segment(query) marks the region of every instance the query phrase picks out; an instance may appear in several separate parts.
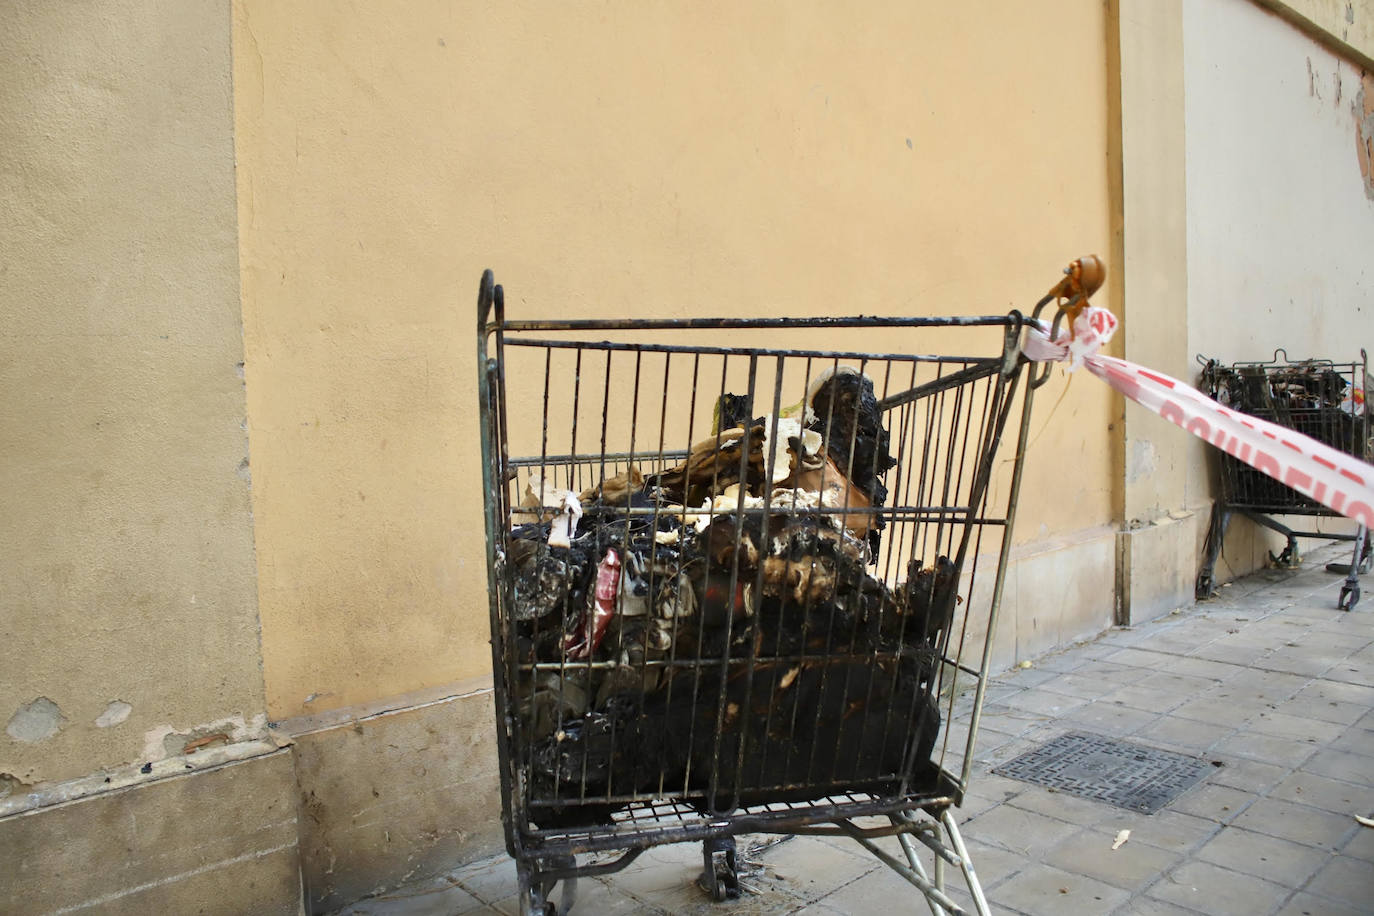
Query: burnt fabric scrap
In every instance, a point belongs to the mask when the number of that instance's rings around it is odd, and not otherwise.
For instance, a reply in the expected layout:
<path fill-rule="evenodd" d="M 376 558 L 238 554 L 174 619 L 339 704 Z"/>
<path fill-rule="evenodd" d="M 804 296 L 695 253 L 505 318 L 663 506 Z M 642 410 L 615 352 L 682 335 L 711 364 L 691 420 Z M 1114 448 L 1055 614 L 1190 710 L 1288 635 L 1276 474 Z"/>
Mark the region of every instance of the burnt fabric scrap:
<path fill-rule="evenodd" d="M 520 761 L 528 769 L 533 816 L 542 827 L 604 821 L 632 797 L 681 798 L 706 811 L 856 790 L 890 792 L 928 763 L 941 721 L 932 693 L 939 645 L 953 618 L 959 569 L 945 556 L 909 561 L 906 580 L 893 589 L 871 572 L 886 491 L 881 477 L 893 464 L 871 380 L 852 371 L 830 373 L 811 386 L 805 417 L 752 417 L 748 398 L 721 399 L 715 433 L 691 448 L 684 462 L 651 475 L 631 466 L 578 493 L 553 489 L 534 473 L 500 559 L 518 679 L 512 684 Z"/>

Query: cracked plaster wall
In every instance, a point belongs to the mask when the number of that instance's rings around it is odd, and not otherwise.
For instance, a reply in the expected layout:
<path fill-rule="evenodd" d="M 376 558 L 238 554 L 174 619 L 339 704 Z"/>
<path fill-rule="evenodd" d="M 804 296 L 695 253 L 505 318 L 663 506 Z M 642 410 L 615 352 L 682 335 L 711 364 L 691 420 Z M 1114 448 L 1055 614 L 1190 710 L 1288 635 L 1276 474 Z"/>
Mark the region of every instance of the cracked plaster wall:
<path fill-rule="evenodd" d="M 18 0 L 4 5 L 0 42 L 0 333 L 0 635 L 4 645 L 0 681 L 0 799 L 48 783 L 177 753 L 209 723 L 235 741 L 258 736 L 265 727 L 248 488 L 242 469 L 247 459 L 232 135 L 229 8 L 224 3 L 103 1 L 78 4 Z"/>

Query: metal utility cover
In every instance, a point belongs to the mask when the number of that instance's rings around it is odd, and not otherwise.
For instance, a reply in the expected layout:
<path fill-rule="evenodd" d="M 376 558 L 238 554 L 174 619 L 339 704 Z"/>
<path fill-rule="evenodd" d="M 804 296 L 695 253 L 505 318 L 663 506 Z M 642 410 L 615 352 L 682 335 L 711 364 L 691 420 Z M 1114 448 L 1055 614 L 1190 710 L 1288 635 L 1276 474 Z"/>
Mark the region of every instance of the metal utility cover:
<path fill-rule="evenodd" d="M 1206 776 L 1212 767 L 1204 760 L 1098 735 L 1074 732 L 1063 735 L 994 769 L 994 773 L 1147 814 L 1156 812 Z"/>

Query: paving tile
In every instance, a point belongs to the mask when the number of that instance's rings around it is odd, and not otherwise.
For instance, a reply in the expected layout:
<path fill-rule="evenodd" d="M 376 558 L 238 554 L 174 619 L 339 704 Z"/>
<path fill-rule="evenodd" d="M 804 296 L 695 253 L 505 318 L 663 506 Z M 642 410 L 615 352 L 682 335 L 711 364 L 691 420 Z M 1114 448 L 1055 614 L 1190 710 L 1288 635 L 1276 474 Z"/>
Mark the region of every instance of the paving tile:
<path fill-rule="evenodd" d="M 1060 719 L 1058 723 L 1065 727 L 1083 730 L 1109 736 L 1124 737 L 1161 720 L 1159 714 L 1104 700 L 1099 700 L 1074 710 L 1067 716 Z"/>
<path fill-rule="evenodd" d="M 1130 829 L 1132 841 L 1178 853 L 1187 853 L 1198 847 L 1216 833 L 1220 828 L 1216 822 L 1166 809 L 1151 815 L 1147 815 L 1114 808 L 1113 813 L 1095 828 L 1114 836 L 1122 829 Z"/>
<path fill-rule="evenodd" d="M 1350 907 L 1362 908 L 1367 913 L 1374 908 L 1374 867 L 1367 861 L 1341 855 L 1332 859 L 1304 888 L 1305 892 L 1324 898 L 1334 899 Z"/>
<path fill-rule="evenodd" d="M 1094 700 L 1120 689 L 1120 684 L 1115 681 L 1102 677 L 1085 675 L 1077 673 L 1061 674 L 1039 686 L 1037 691 L 1053 693 L 1090 700 Z"/>
<path fill-rule="evenodd" d="M 440 882 L 430 882 L 360 901 L 334 912 L 331 916 L 430 916 L 441 913 L 451 916 L 465 916 L 487 910 L 487 905 L 457 885 Z"/>
<path fill-rule="evenodd" d="M 1348 728 L 1339 724 L 1321 721 L 1313 718 L 1293 716 L 1273 710 L 1265 710 L 1247 722 L 1242 731 L 1255 732 L 1306 742 L 1324 744 L 1336 742 Z"/>
<path fill-rule="evenodd" d="M 1163 666 L 1160 673 L 1170 673 L 1225 681 L 1245 671 L 1245 666 L 1212 660 L 1185 656 L 1175 657 Z"/>
<path fill-rule="evenodd" d="M 1235 734 L 1217 743 L 1213 749 L 1217 755 L 1231 754 L 1277 765 L 1296 767 L 1303 765 L 1318 750 L 1315 745 L 1252 732 Z"/>
<path fill-rule="evenodd" d="M 1098 824 L 1113 814 L 1115 807 L 1104 802 L 1077 797 L 1069 793 L 1027 783 L 1027 789 L 1007 803 L 1013 807 L 1082 826 Z"/>
<path fill-rule="evenodd" d="M 1359 754 L 1369 757 L 1374 757 L 1374 729 L 1358 727 L 1344 729 L 1342 734 L 1330 741 L 1331 749 Z M 1371 768 L 1374 768 L 1374 761 L 1371 761 Z M 1362 721 L 1368 722 L 1368 718 Z"/>
<path fill-rule="evenodd" d="M 1357 783 L 1368 783 L 1374 770 L 1369 758 L 1361 755 L 1330 749 L 1324 749 L 1318 751 L 1302 764 L 1302 771 Z"/>
<path fill-rule="evenodd" d="M 1374 621 L 1369 621 L 1362 627 L 1359 621 L 1347 618 L 1342 624 L 1334 628 L 1310 627 L 1292 639 L 1305 649 L 1312 648 L 1343 655 L 1367 654 L 1374 643 Z"/>
<path fill-rule="evenodd" d="M 988 895 L 995 908 L 1009 907 L 1034 916 L 1061 916 L 1066 913 L 1094 914 L 1108 912 L 1128 899 L 1129 892 L 1089 877 L 1068 872 L 1048 865 L 1034 864 L 992 890 Z"/>
<path fill-rule="evenodd" d="M 1339 814 L 1363 813 L 1374 810 L 1374 785 L 1358 785 L 1305 772 L 1299 770 L 1283 780 L 1269 792 L 1269 796 L 1324 809 Z M 1374 776 L 1374 767 L 1369 775 Z"/>
<path fill-rule="evenodd" d="M 1188 790 L 1168 806 L 1172 810 L 1225 824 L 1233 820 L 1256 799 L 1252 792 L 1217 784 L 1203 783 Z"/>
<path fill-rule="evenodd" d="M 1221 683 L 1221 678 L 1204 677 L 1175 673 L 1167 671 L 1149 675 L 1138 682 L 1138 686 L 1145 688 L 1156 689 L 1185 694 L 1191 699 L 1211 689 Z"/>
<path fill-rule="evenodd" d="M 1103 703 L 1116 704 L 1157 713 L 1163 713 L 1196 698 L 1199 690 L 1172 690 L 1156 684 L 1145 683 L 1160 676 L 1154 675 L 1135 684 L 1122 687 L 1100 698 Z M 1205 681 L 1208 685 L 1204 690 L 1217 685 Z"/>
<path fill-rule="evenodd" d="M 506 856 L 502 856 L 480 862 L 455 872 L 454 876 L 463 888 L 484 902 L 490 904 L 510 896 L 518 892 L 518 879 L 514 860 Z"/>
<path fill-rule="evenodd" d="M 1202 753 L 1234 733 L 1234 726 L 1177 717 L 1177 710 L 1173 716 L 1162 718 L 1156 722 L 1142 727 L 1135 732 L 1135 737 L 1147 743 L 1173 749 L 1192 754 Z"/>
<path fill-rule="evenodd" d="M 1232 695 L 1241 700 L 1250 701 L 1258 700 L 1267 703 L 1275 703 L 1287 700 L 1312 682 L 1308 677 L 1281 672 L 1249 668 L 1224 682 L 1213 695 Z"/>
<path fill-rule="evenodd" d="M 1066 839 L 1079 829 L 1077 825 L 1004 804 L 974 818 L 961 826 L 962 833 L 987 845 L 993 845 L 1021 855 L 1034 858 L 1041 851 Z"/>
<path fill-rule="evenodd" d="M 1317 677 L 1324 673 L 1343 660 L 1343 656 L 1298 654 L 1293 652 L 1277 651 L 1254 661 L 1253 666 L 1261 669 Z"/>
<path fill-rule="evenodd" d="M 1060 672 L 1037 665 L 1030 668 L 1015 668 L 998 678 L 999 681 L 1013 687 L 1030 688 L 1037 687 L 1048 681 L 1060 676 Z"/>
<path fill-rule="evenodd" d="M 1112 849 L 1117 834 L 1091 829 L 1084 829 L 1055 847 L 1043 859 L 1047 863 L 1065 870 L 1090 877 L 1127 890 L 1137 890 L 1154 881 L 1161 872 L 1177 863 L 1181 854 L 1148 845 L 1130 838 L 1120 848 Z"/>
<path fill-rule="evenodd" d="M 683 895 L 684 891 L 693 890 L 700 894 L 695 888 L 695 880 L 703 867 L 700 843 L 681 843 L 651 847 L 625 869 L 615 874 L 613 881 L 617 887 L 641 899 L 670 909 L 668 902 L 682 902 L 694 899 Z"/>
<path fill-rule="evenodd" d="M 1358 858 L 1368 862 L 1374 863 L 1374 828 L 1367 827 L 1355 833 L 1340 851 L 1342 855 Z M 1374 812 L 1366 812 L 1367 817 Z"/>
<path fill-rule="evenodd" d="M 1247 790 L 1253 793 L 1263 794 L 1284 779 L 1292 770 L 1288 767 L 1241 758 L 1227 757 L 1222 760 L 1223 766 L 1215 768 L 1213 773 L 1209 778 L 1211 782 Z"/>
<path fill-rule="evenodd" d="M 970 778 L 969 791 L 966 795 L 991 800 L 999 804 L 1012 798 L 1027 790 L 1029 783 L 992 773 L 985 769 L 976 769 Z M 957 814 L 957 818 L 961 824 L 968 818 Z"/>
<path fill-rule="evenodd" d="M 609 916 L 630 916 L 634 914 L 664 914 L 669 912 L 639 899 L 595 879 L 581 879 L 577 883 L 573 913 L 594 913 Z M 513 895 L 494 904 L 491 909 L 506 916 L 521 916 L 521 902 L 518 895 Z M 561 903 L 560 891 L 555 890 L 551 897 Z M 447 913 L 449 911 L 436 909 L 427 912 L 432 914 Z M 676 910 L 674 914 L 688 912 L 691 910 Z M 776 912 L 776 910 L 767 910 L 762 912 Z"/>
<path fill-rule="evenodd" d="M 909 912 L 924 909 L 918 890 L 888 867 L 881 867 L 821 898 L 818 902 L 838 912 L 848 914 Z M 985 890 L 1030 865 L 1029 860 L 1004 850 L 978 844 L 970 844 L 969 853 L 981 885 Z M 945 890 L 958 902 L 970 901 L 962 873 L 957 869 L 945 867 Z M 933 867 L 929 856 L 922 856 L 927 875 L 933 877 Z"/>
<path fill-rule="evenodd" d="M 1244 666 L 1249 666 L 1270 652 L 1270 648 L 1260 645 L 1253 645 L 1224 639 L 1220 639 L 1200 647 L 1189 655 L 1194 658 L 1209 660 Z"/>
<path fill-rule="evenodd" d="M 1353 660 L 1349 659 L 1324 672 L 1323 678 L 1329 680 L 1365 686 L 1374 686 L 1374 661 L 1365 661 L 1353 664 Z"/>
<path fill-rule="evenodd" d="M 1114 626 L 1099 636 L 1094 642 L 1100 644 L 1127 647 L 1135 646 L 1143 641 L 1159 635 L 1159 628 L 1146 624 L 1142 626 Z"/>
<path fill-rule="evenodd" d="M 1044 723 L 1048 719 L 1044 715 L 999 704 L 987 704 L 983 709 L 980 725 L 980 732 L 985 728 L 1002 734 L 1019 736 L 1031 729 Z"/>
<path fill-rule="evenodd" d="M 1229 827 L 1222 830 L 1199 849 L 1194 855 L 1199 859 L 1237 871 L 1261 877 L 1290 888 L 1299 887 L 1331 857 L 1328 852 L 1247 830 Z"/>
<path fill-rule="evenodd" d="M 1135 668 L 1143 668 L 1152 672 L 1166 670 L 1166 666 L 1179 656 L 1177 655 L 1134 648 L 1128 648 L 1106 655 L 1103 660 L 1114 664 L 1123 665 Z"/>
<path fill-rule="evenodd" d="M 1197 916 L 1197 911 L 1145 896 L 1136 896 L 1117 909 L 1112 911 L 1111 916 Z"/>
<path fill-rule="evenodd" d="M 1277 916 L 1367 916 L 1370 912 L 1367 904 L 1357 907 L 1350 907 L 1328 898 L 1318 896 L 1304 892 L 1296 895 L 1278 912 Z"/>
<path fill-rule="evenodd" d="M 1044 691 L 1024 691 L 1017 695 L 1008 697 L 1003 705 L 1011 708 L 1044 716 L 1057 717 L 1063 716 L 1088 702 L 1087 699 Z"/>
<path fill-rule="evenodd" d="M 995 887 L 1031 864 L 1031 860 L 1016 853 L 965 837 L 965 842 L 973 868 L 981 886 L 986 890 Z M 957 869 L 946 869 L 947 883 L 962 885 L 963 881 L 962 876 Z"/>
<path fill-rule="evenodd" d="M 1235 728 L 1243 724 L 1259 712 L 1259 708 L 1248 709 L 1245 704 L 1238 703 L 1233 695 L 1218 696 L 1213 690 L 1208 693 L 1180 705 L 1171 710 L 1172 716 Z"/>
<path fill-rule="evenodd" d="M 1050 722 L 1047 727 L 1034 729 L 1017 739 L 986 751 L 980 750 L 976 758 L 976 763 L 987 766 L 991 770 L 1012 759 L 1033 750 L 1053 737 L 1063 733 L 1063 728 L 1056 727 Z"/>
<path fill-rule="evenodd" d="M 1277 706 L 1274 711 L 1282 714 L 1301 716 L 1320 721 L 1348 725 L 1358 721 L 1367 711 L 1369 707 L 1359 704 L 1319 698 L 1312 696 L 1305 696 L 1305 691 L 1301 691 L 1295 697 Z"/>
<path fill-rule="evenodd" d="M 1044 670 L 1058 672 L 1069 672 L 1079 668 L 1091 660 L 1086 656 L 1078 654 L 1072 650 L 1056 653 L 1035 660 L 1034 663 L 1037 668 Z"/>
<path fill-rule="evenodd" d="M 1123 686 L 1128 683 L 1133 683 L 1140 678 L 1149 674 L 1148 669 L 1109 661 L 1101 658 L 1093 658 L 1072 673 L 1080 676 L 1098 679 L 1115 687 Z M 1119 650 L 1109 647 L 1105 647 L 1111 653 Z"/>
<path fill-rule="evenodd" d="M 1263 798 L 1256 801 L 1233 821 L 1234 826 L 1303 844 L 1329 850 L 1339 849 L 1354 825 L 1353 819 L 1280 799 Z"/>
<path fill-rule="evenodd" d="M 1276 910 L 1291 891 L 1285 887 L 1206 862 L 1189 862 L 1172 870 L 1147 891 L 1149 896 L 1192 909 L 1209 916 L 1263 916 Z"/>
<path fill-rule="evenodd" d="M 792 916 L 851 916 L 847 914 L 826 905 L 822 902 L 816 902 L 818 903 L 806 904 L 799 909 L 791 910 Z"/>
<path fill-rule="evenodd" d="M 771 875 L 785 885 L 787 890 L 807 902 L 811 902 L 824 896 L 882 865 L 856 843 L 850 851 L 832 846 L 812 837 L 796 837 L 784 843 L 776 845 L 757 857 L 757 861 L 772 865 Z"/>

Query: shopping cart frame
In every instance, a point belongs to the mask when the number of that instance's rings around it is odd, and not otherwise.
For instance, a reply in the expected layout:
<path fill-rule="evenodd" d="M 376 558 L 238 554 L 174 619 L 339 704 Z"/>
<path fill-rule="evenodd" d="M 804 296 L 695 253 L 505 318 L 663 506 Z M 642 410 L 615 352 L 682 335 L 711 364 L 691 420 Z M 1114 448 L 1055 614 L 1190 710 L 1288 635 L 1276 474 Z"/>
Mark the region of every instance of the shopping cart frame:
<path fill-rule="evenodd" d="M 1016 310 L 1004 316 L 935 318 L 876 317 L 781 319 L 668 319 L 516 321 L 506 319 L 503 289 L 487 270 L 479 287 L 477 338 L 479 398 L 492 656 L 503 817 L 508 851 L 517 863 L 523 913 L 557 912 L 549 896 L 562 881 L 562 912 L 572 906 L 577 878 L 607 874 L 625 868 L 648 848 L 668 843 L 703 841 L 703 885 L 718 901 L 739 891 L 734 836 L 750 833 L 851 837 L 914 886 L 936 914 L 966 912 L 945 890 L 946 869 L 959 870 L 976 913 L 990 911 L 952 810 L 961 804 L 969 784 L 1021 484 L 1034 392 L 1049 379 L 1048 365 L 1035 372 L 1020 352 L 1020 335 L 1029 322 Z M 995 391 L 996 411 L 980 434 L 978 465 L 964 517 L 958 557 L 962 568 L 975 526 L 994 525 L 1003 529 L 985 609 L 969 607 L 963 614 L 964 629 L 975 619 L 976 651 L 951 658 L 947 647 L 941 648 L 941 677 L 950 670 L 953 685 L 966 676 L 964 694 L 950 688 L 947 709 L 967 715 L 966 737 L 948 758 L 958 769 L 939 765 L 934 779 L 894 794 L 839 793 L 805 800 L 744 804 L 727 813 L 694 814 L 677 799 L 637 799 L 628 821 L 560 830 L 541 829 L 531 819 L 528 761 L 521 762 L 520 728 L 512 692 L 517 684 L 510 621 L 511 584 L 503 573 L 513 508 L 509 487 L 521 468 L 547 464 L 553 456 L 514 458 L 509 454 L 505 390 L 508 351 L 520 334 L 623 333 L 708 330 L 946 328 L 994 328 L 1001 334 L 997 353 L 963 360 L 963 366 L 921 387 L 885 399 L 889 410 L 982 379 Z M 987 504 L 994 462 L 1008 419 L 1020 407 L 1009 487 L 993 513 Z M 600 454 L 555 456 L 559 460 L 623 458 L 608 454 L 603 439 Z M 896 835 L 904 856 L 898 859 L 876 841 Z M 719 351 L 757 358 L 764 350 L 725 348 Z M 625 346 L 595 341 L 594 336 L 583 341 L 585 348 Z M 1035 305 L 1035 316 L 1056 297 L 1051 294 Z M 948 744 L 951 727 L 948 720 L 940 731 Z M 932 856 L 929 869 L 919 858 L 925 851 Z M 683 347 L 682 352 L 702 352 L 702 347 Z"/>
<path fill-rule="evenodd" d="M 1368 529 L 1361 525 L 1352 533 L 1299 530 L 1278 520 L 1273 516 L 1340 517 L 1334 511 L 1218 449 L 1215 453 L 1220 496 L 1214 501 L 1195 587 L 1197 601 L 1215 596 L 1214 568 L 1232 518 L 1238 514 L 1285 537 L 1287 542 L 1280 554 L 1270 554 L 1270 563 L 1277 568 L 1294 568 L 1302 562 L 1298 538 L 1353 542 L 1350 564 L 1328 563 L 1329 571 L 1345 574 L 1336 607 L 1351 611 L 1360 599 L 1359 574 L 1370 571 L 1371 545 Z M 1368 368 L 1367 352 L 1361 348 L 1358 360 L 1343 363 L 1325 359 L 1290 360 L 1285 350 L 1279 347 L 1270 360 L 1238 361 L 1228 365 L 1197 355 L 1197 361 L 1202 367 L 1202 388 L 1209 397 L 1218 399 L 1225 385 L 1262 381 L 1267 389 L 1277 380 L 1293 379 L 1316 370 L 1335 373 L 1352 386 L 1364 386 Z M 1362 413 L 1351 415 L 1351 434 L 1342 437 L 1335 428 L 1340 407 L 1291 409 L 1276 403 L 1266 394 L 1270 404 L 1253 414 L 1318 439 L 1361 460 L 1370 461 L 1371 420 L 1367 403 Z"/>

